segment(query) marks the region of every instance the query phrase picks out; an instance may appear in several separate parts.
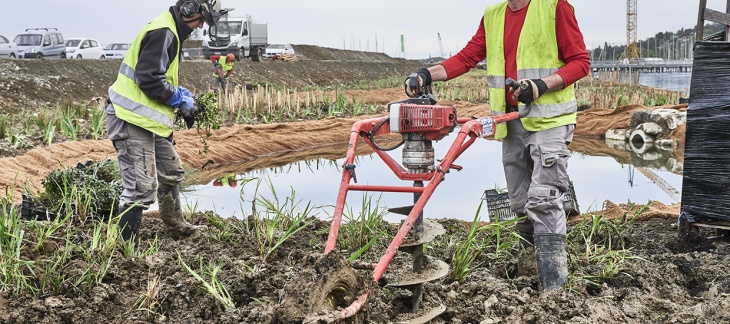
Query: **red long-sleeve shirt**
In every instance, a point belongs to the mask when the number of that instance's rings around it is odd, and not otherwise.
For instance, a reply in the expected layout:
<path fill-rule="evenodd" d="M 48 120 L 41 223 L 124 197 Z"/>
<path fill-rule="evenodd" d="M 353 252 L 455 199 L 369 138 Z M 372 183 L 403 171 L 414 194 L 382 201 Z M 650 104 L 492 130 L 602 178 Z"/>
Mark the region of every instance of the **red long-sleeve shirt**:
<path fill-rule="evenodd" d="M 560 60 L 567 64 L 556 73 L 564 80 L 565 86 L 571 85 L 588 74 L 590 67 L 590 57 L 586 49 L 583 36 L 578 26 L 572 6 L 565 0 L 560 0 L 556 9 L 556 36 Z M 483 16 L 476 33 L 465 47 L 457 54 L 441 63 L 445 69 L 449 80 L 457 77 L 467 72 L 486 58 L 486 40 Z M 517 80 L 517 70 L 516 55 L 519 38 L 529 6 L 529 5 L 517 11 L 513 11 L 508 8 L 506 14 L 504 44 L 506 63 L 506 76 Z M 517 102 L 512 98 L 512 94 L 507 86 L 507 105 L 517 106 Z"/>

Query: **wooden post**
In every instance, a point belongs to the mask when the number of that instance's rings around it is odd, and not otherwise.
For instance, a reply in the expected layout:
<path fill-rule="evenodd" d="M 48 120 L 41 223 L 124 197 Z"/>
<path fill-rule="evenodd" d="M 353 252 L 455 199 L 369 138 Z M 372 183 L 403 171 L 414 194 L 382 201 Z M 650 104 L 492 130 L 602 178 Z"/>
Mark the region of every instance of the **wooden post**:
<path fill-rule="evenodd" d="M 730 40 L 730 26 L 726 25 L 724 27 L 725 36 L 725 40 L 726 42 Z M 730 13 L 730 0 L 727 0 L 726 9 L 726 13 Z M 705 1 L 707 0 L 703 0 Z"/>
<path fill-rule="evenodd" d="M 702 41 L 703 39 L 704 27 L 704 13 L 706 8 L 706 4 L 707 0 L 700 0 L 700 5 L 698 15 L 698 22 L 696 28 L 696 41 Z"/>

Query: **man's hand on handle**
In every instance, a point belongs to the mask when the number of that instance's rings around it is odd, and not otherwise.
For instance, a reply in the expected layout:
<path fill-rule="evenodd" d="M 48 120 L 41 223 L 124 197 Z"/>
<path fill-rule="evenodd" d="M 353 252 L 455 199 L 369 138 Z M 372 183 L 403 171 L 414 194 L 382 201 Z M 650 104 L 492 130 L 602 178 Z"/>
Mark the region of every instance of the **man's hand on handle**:
<path fill-rule="evenodd" d="M 404 86 L 406 95 L 411 98 L 416 97 L 424 93 L 425 89 L 431 85 L 432 81 L 431 74 L 427 68 L 422 67 L 417 71 L 410 76 L 405 79 Z"/>
<path fill-rule="evenodd" d="M 536 100 L 546 92 L 548 91 L 548 87 L 545 82 L 541 79 L 523 79 L 518 81 L 519 87 L 513 93 L 513 99 L 522 103 L 529 104 Z"/>

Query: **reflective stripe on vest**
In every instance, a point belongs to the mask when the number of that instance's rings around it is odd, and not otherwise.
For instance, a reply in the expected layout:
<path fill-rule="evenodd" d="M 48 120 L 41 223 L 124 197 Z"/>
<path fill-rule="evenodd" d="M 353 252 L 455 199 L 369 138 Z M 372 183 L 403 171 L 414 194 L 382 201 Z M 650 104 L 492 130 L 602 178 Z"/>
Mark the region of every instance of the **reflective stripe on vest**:
<path fill-rule="evenodd" d="M 173 130 L 174 114 L 174 108 L 164 103 L 160 103 L 150 98 L 142 92 L 136 82 L 135 71 L 139 58 L 141 43 L 145 36 L 151 31 L 165 28 L 170 30 L 175 37 L 169 36 L 165 39 L 164 47 L 168 47 L 176 38 L 178 46 L 176 53 L 179 53 L 180 43 L 174 19 L 170 12 L 164 12 L 149 23 L 137 36 L 130 46 L 127 54 L 120 67 L 116 82 L 109 89 L 109 97 L 113 104 L 116 116 L 121 119 L 152 132 L 163 137 L 169 137 Z M 165 75 L 168 83 L 175 87 L 178 87 L 179 56 L 175 54 Z"/>
<path fill-rule="evenodd" d="M 544 78 L 554 74 L 566 64 L 559 60 L 555 27 L 555 13 L 558 0 L 531 1 L 528 8 L 517 46 L 517 79 L 529 79 Z M 486 8 L 484 19 L 485 33 L 487 41 L 487 68 L 488 74 L 487 81 L 489 89 L 490 104 L 493 115 L 500 115 L 506 112 L 506 59 L 504 55 L 504 30 L 506 10 L 510 10 L 506 1 Z M 532 109 L 526 117 L 521 119 L 525 129 L 532 131 L 539 131 L 565 125 L 576 123 L 577 102 L 574 92 L 574 86 L 570 85 L 564 89 L 547 92 L 532 104 Z M 495 135 L 497 139 L 504 138 L 507 133 L 506 125 L 498 124 Z"/>

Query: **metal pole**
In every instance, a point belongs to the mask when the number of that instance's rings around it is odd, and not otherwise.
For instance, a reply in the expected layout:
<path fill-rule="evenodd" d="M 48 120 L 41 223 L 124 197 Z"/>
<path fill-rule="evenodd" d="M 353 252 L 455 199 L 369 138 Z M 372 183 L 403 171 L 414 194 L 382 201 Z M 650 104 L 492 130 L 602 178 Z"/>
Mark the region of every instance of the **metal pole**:
<path fill-rule="evenodd" d="M 413 272 L 419 273 L 423 266 L 424 257 L 423 250 L 423 245 L 416 245 L 413 250 Z M 421 305 L 423 292 L 423 284 L 417 284 L 412 291 L 412 309 L 414 313 L 419 311 Z M 418 241 L 424 234 L 423 217 L 423 212 L 422 210 L 414 224 L 415 237 Z M 419 193 L 414 193 L 414 206 L 422 195 Z M 414 187 L 423 187 L 423 181 L 414 181 Z"/>

